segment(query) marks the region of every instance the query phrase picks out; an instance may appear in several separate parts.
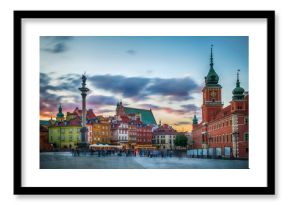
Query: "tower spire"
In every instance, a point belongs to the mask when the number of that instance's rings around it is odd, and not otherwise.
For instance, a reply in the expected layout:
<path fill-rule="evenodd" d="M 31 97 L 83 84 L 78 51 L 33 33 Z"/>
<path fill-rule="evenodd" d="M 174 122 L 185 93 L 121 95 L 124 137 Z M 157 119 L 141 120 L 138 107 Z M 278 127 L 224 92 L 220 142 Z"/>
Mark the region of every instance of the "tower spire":
<path fill-rule="evenodd" d="M 64 119 L 64 114 L 62 112 L 62 108 L 61 103 L 59 103 L 58 112 L 56 118 L 57 121 L 63 121 Z"/>
<path fill-rule="evenodd" d="M 62 107 L 60 102 L 59 104 L 59 109 L 58 107 L 59 113 L 62 113 Z"/>
<path fill-rule="evenodd" d="M 235 100 L 239 100 L 244 99 L 244 89 L 241 87 L 240 86 L 239 75 L 240 69 L 237 70 L 237 75 L 236 86 L 234 90 L 232 92 L 233 96 L 232 99 Z"/>
<path fill-rule="evenodd" d="M 198 124 L 198 120 L 196 116 L 196 109 L 194 112 L 193 124 L 196 125 Z"/>
<path fill-rule="evenodd" d="M 205 84 L 208 85 L 218 85 L 219 77 L 215 71 L 214 69 L 213 54 L 213 45 L 211 45 L 210 58 L 210 68 L 208 73 L 206 77 L 205 78 Z"/>
<path fill-rule="evenodd" d="M 238 69 L 237 72 L 237 76 L 236 87 L 240 87 L 239 75 L 240 69 Z"/>
<path fill-rule="evenodd" d="M 210 63 L 210 68 L 213 68 L 214 63 L 213 62 L 213 44 L 211 44 L 211 50 Z"/>

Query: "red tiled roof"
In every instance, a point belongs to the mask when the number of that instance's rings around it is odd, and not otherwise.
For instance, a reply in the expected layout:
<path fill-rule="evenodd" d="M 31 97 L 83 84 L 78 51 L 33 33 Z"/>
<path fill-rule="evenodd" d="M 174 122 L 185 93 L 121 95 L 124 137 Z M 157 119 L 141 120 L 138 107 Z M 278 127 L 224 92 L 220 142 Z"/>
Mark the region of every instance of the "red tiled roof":
<path fill-rule="evenodd" d="M 131 122 L 130 121 L 130 119 L 126 116 L 121 116 L 121 118 L 122 122 L 127 123 Z"/>
<path fill-rule="evenodd" d="M 96 117 L 94 113 L 92 113 L 88 112 L 87 115 L 87 117 L 89 120 L 97 118 Z"/>
<path fill-rule="evenodd" d="M 96 117 L 96 116 L 93 111 L 94 110 L 91 109 L 87 110 L 87 119 L 92 120 L 90 119 L 95 119 Z M 74 114 L 81 117 L 82 115 L 82 110 L 80 110 L 77 106 L 73 112 L 73 114 Z"/>
<path fill-rule="evenodd" d="M 153 132 L 157 133 L 171 134 L 175 134 L 177 131 L 167 124 L 164 124 L 158 128 Z"/>

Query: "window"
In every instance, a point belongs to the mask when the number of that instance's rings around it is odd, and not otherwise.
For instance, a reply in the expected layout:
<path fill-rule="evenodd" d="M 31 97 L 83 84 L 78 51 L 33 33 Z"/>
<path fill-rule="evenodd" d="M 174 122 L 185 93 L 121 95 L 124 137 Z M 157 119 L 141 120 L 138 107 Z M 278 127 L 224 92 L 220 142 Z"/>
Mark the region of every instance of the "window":
<path fill-rule="evenodd" d="M 248 118 L 247 115 L 244 119 L 244 122 L 247 126 L 248 122 Z"/>
<path fill-rule="evenodd" d="M 71 142 L 72 140 L 72 136 L 70 134 L 69 139 Z"/>
<path fill-rule="evenodd" d="M 248 141 L 248 133 L 244 133 L 244 141 Z"/>
<path fill-rule="evenodd" d="M 62 135 L 61 140 L 64 141 L 65 139 L 64 135 L 63 137 Z"/>

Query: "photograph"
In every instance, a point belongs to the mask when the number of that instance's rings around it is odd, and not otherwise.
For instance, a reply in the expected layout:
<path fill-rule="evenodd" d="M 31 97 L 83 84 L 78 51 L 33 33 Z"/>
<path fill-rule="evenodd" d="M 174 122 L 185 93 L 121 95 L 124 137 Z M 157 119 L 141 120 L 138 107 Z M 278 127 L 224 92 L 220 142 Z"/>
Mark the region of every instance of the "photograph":
<path fill-rule="evenodd" d="M 40 124 L 40 169 L 248 169 L 249 151 L 249 131 L 248 126 L 249 112 L 248 65 L 249 53 L 248 36 L 40 36 Z"/>
<path fill-rule="evenodd" d="M 71 195 L 132 194 L 153 195 L 246 194 L 275 194 L 275 128 L 271 123 L 275 123 L 275 74 L 275 34 L 275 11 L 14 11 L 14 118 L 14 181 L 14 194 L 66 194 Z"/>

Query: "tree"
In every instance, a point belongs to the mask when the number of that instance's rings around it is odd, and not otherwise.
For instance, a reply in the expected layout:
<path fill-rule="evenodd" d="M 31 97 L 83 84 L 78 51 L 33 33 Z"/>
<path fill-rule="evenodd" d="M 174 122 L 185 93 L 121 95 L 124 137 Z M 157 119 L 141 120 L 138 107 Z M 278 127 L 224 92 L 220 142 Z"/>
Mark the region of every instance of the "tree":
<path fill-rule="evenodd" d="M 187 146 L 187 141 L 188 141 L 187 137 L 183 134 L 180 134 L 176 136 L 174 144 L 176 145 L 174 146 L 185 147 Z"/>

